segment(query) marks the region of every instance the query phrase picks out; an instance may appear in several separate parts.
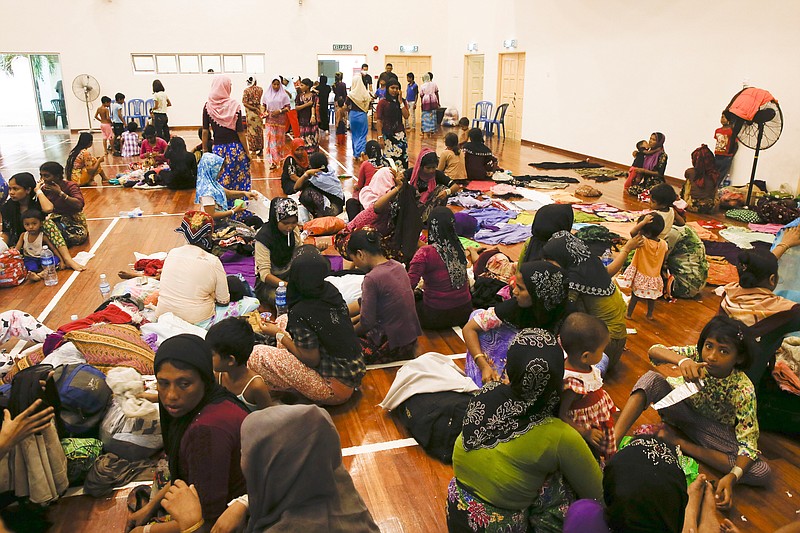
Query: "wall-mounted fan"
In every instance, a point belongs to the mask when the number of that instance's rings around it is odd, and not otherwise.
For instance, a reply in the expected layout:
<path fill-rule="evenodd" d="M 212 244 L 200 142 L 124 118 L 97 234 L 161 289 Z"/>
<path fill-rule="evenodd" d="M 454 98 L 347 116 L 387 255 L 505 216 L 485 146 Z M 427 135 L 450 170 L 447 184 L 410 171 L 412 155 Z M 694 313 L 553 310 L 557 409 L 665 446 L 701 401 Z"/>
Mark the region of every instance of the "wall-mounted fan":
<path fill-rule="evenodd" d="M 100 87 L 98 82 L 93 76 L 86 74 L 77 75 L 72 84 L 72 89 L 75 96 L 85 103 L 87 112 L 88 128 L 91 132 L 92 126 L 90 104 L 100 96 Z"/>
<path fill-rule="evenodd" d="M 783 116 L 777 100 L 766 90 L 751 87 L 747 87 L 735 95 L 724 112 L 733 125 L 733 130 L 740 142 L 755 152 L 745 205 L 750 206 L 753 183 L 755 179 L 759 155 L 760 151 L 772 147 L 780 137 L 783 126 Z"/>

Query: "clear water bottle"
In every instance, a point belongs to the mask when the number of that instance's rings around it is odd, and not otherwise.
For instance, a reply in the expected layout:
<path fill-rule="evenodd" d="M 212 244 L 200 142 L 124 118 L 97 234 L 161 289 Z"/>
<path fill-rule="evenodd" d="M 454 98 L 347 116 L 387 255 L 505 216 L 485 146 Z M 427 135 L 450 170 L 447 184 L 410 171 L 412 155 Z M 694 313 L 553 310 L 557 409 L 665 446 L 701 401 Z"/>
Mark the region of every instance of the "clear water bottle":
<path fill-rule="evenodd" d="M 104 301 L 107 300 L 110 294 L 111 290 L 110 284 L 108 282 L 105 274 L 100 274 L 100 280 L 99 289 L 102 297 Z"/>
<path fill-rule="evenodd" d="M 40 274 L 43 279 L 46 286 L 54 286 L 58 284 L 58 279 L 55 262 L 55 256 L 49 249 L 47 245 L 44 245 L 41 254 L 41 260 L 42 270 Z"/>
<path fill-rule="evenodd" d="M 275 292 L 275 296 L 276 316 L 280 316 L 288 312 L 287 301 L 286 296 L 287 290 L 285 282 L 281 281 Z"/>
<path fill-rule="evenodd" d="M 607 248 L 601 256 L 600 259 L 604 266 L 607 267 L 613 262 L 614 258 L 610 249 L 611 248 Z"/>

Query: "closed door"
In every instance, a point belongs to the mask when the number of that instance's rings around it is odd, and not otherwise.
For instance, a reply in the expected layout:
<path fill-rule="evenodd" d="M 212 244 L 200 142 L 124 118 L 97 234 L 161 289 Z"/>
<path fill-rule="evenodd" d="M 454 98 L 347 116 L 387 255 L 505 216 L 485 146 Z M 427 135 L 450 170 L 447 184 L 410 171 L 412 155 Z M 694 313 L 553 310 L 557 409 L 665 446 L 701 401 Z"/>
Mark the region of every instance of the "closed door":
<path fill-rule="evenodd" d="M 524 91 L 525 59 L 525 53 L 506 53 L 498 55 L 500 65 L 498 77 L 498 102 L 495 103 L 495 107 L 505 103 L 509 104 L 505 117 L 505 125 L 507 138 L 520 139 L 522 126 Z"/>
<path fill-rule="evenodd" d="M 461 115 L 469 118 L 473 117 L 476 103 L 483 99 L 484 76 L 484 55 L 465 55 L 464 70 L 464 82 L 463 107 Z"/>
<path fill-rule="evenodd" d="M 420 86 L 422 85 L 422 75 L 432 70 L 431 67 L 432 61 L 430 56 L 395 55 L 397 56 L 386 55 L 384 65 L 391 62 L 393 66 L 393 73 L 396 73 L 401 83 L 403 97 L 405 97 L 407 84 L 406 79 L 406 75 L 410 72 L 414 73 L 416 83 Z M 417 120 L 421 111 L 418 100 L 416 110 Z"/>

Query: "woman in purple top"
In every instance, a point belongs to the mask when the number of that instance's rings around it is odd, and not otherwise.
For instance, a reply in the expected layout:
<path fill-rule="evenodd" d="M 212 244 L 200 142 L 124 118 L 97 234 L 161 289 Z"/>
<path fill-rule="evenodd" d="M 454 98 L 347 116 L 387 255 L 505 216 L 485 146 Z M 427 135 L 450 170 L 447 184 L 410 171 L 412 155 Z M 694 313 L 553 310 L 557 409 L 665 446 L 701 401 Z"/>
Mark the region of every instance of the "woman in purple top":
<path fill-rule="evenodd" d="M 381 243 L 381 236 L 374 228 L 366 228 L 355 231 L 348 240 L 347 249 L 348 254 L 355 266 L 367 272 L 362 284 L 362 294 L 355 329 L 360 338 L 367 363 L 380 363 L 413 358 L 416 353 L 417 337 L 422 334 L 416 312 L 413 292 L 407 281 L 405 268 L 399 262 L 385 258 Z"/>
<path fill-rule="evenodd" d="M 426 329 L 443 329 L 454 326 L 463 326 L 468 320 L 472 310 L 471 297 L 466 270 L 467 263 L 463 248 L 455 231 L 455 219 L 452 211 L 446 207 L 437 207 L 432 210 L 429 217 L 428 245 L 419 248 L 410 263 L 408 275 L 412 287 L 416 287 L 420 280 L 424 279 L 424 289 L 421 301 L 417 301 L 417 313 L 422 327 Z"/>

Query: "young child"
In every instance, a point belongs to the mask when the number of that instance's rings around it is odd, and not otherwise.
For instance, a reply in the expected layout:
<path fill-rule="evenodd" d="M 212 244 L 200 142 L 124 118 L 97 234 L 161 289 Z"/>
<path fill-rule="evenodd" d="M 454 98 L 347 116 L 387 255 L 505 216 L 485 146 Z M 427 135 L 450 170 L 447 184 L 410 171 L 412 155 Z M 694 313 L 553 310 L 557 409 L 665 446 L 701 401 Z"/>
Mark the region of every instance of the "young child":
<path fill-rule="evenodd" d="M 659 430 L 658 436 L 673 445 L 679 445 L 684 453 L 720 472 L 728 472 L 719 481 L 716 488 L 717 507 L 727 508 L 731 503 L 734 484 L 764 485 L 770 480 L 770 467 L 762 458 L 758 449 L 759 429 L 756 411 L 756 398 L 754 386 L 742 369 L 749 368 L 754 348 L 744 323 L 719 314 L 711 319 L 701 332 L 696 346 L 676 347 L 654 346 L 649 349 L 650 359 L 678 366 L 681 376 L 676 378 L 666 378 L 656 370 L 645 373 L 637 382 L 615 425 L 616 439 L 621 439 L 648 406 L 661 400 L 675 388 L 687 382 L 694 382 L 701 386 L 699 391 L 685 400 L 659 410 L 659 414 L 668 425 Z M 673 432 L 672 427 L 679 429 L 687 438 L 680 437 Z"/>
<path fill-rule="evenodd" d="M 113 155 L 117 156 L 121 156 L 120 149 L 121 135 L 125 130 L 124 109 L 125 99 L 125 95 L 121 93 L 115 93 L 115 101 L 111 104 L 110 109 L 112 128 L 114 135 L 114 150 Z"/>
<path fill-rule="evenodd" d="M 731 122 L 724 112 L 720 119 L 721 127 L 716 129 L 714 135 L 716 144 L 714 149 L 715 165 L 720 175 L 721 179 L 725 179 L 730 169 L 731 164 L 738 147 L 737 139 L 734 134 Z"/>
<path fill-rule="evenodd" d="M 44 216 L 42 212 L 34 209 L 27 209 L 21 216 L 22 221 L 25 232 L 21 235 L 16 245 L 16 249 L 22 252 L 25 265 L 29 272 L 28 279 L 32 281 L 38 281 L 43 278 L 38 274 L 42 270 L 41 257 L 44 245 L 48 246 L 49 250 L 54 254 L 56 269 L 60 268 L 62 260 L 57 249 L 42 231 L 42 224 L 44 221 Z"/>
<path fill-rule="evenodd" d="M 108 96 L 101 96 L 101 106 L 96 111 L 94 118 L 100 121 L 100 125 L 103 138 L 104 153 L 110 153 L 115 135 L 112 128 L 111 114 L 110 110 L 111 100 Z"/>
<path fill-rule="evenodd" d="M 145 127 L 143 134 L 144 138 L 142 142 L 140 152 L 140 159 L 151 158 L 155 164 L 159 164 L 165 161 L 164 154 L 167 148 L 167 142 L 156 135 L 154 126 L 149 125 Z"/>
<path fill-rule="evenodd" d="M 378 83 L 379 85 L 375 92 L 375 96 L 376 100 L 380 100 L 385 98 L 386 94 L 386 80 L 382 79 L 380 79 Z"/>
<path fill-rule="evenodd" d="M 458 142 L 458 146 L 461 147 L 469 141 L 470 119 L 464 116 L 459 119 L 458 125 L 459 131 Z"/>
<path fill-rule="evenodd" d="M 647 154 L 649 144 L 647 140 L 641 140 L 636 143 L 636 150 L 632 154 L 634 158 L 633 162 L 631 166 L 633 167 L 642 168 L 644 163 L 644 159 Z"/>
<path fill-rule="evenodd" d="M 458 135 L 451 132 L 445 135 L 445 149 L 442 154 L 438 166 L 438 170 L 443 171 L 450 180 L 465 180 L 467 177 L 464 162 L 459 145 Z"/>
<path fill-rule="evenodd" d="M 605 347 L 610 341 L 610 336 L 607 328 L 601 320 L 585 313 L 575 312 L 567 316 L 560 330 L 560 343 L 567 355 L 565 366 L 563 386 L 559 411 L 559 418 L 574 427 L 603 460 L 608 460 L 614 455 L 617 447 L 612 414 L 616 408 L 610 396 L 603 388 L 603 381 L 600 370 L 596 365 L 601 361 Z"/>
<path fill-rule="evenodd" d="M 407 77 L 406 100 L 409 110 L 409 119 L 406 119 L 405 124 L 406 129 L 416 130 L 416 108 L 419 95 L 419 88 L 415 81 L 415 76 L 413 72 L 408 72 Z M 410 118 L 410 124 L 408 123 Z"/>
<path fill-rule="evenodd" d="M 664 291 L 665 261 L 667 250 L 667 242 L 659 238 L 664 226 L 664 219 L 657 213 L 650 213 L 640 217 L 637 223 L 631 231 L 631 237 L 641 234 L 645 238 L 641 247 L 636 250 L 632 261 L 618 281 L 620 286 L 631 289 L 631 297 L 627 312 L 627 318 L 631 319 L 634 311 L 640 299 L 645 299 L 647 303 L 647 319 L 652 321 L 655 301 L 662 296 Z"/>
<path fill-rule="evenodd" d="M 121 151 L 120 153 L 122 157 L 132 157 L 138 155 L 140 152 L 140 146 L 138 133 L 138 124 L 134 121 L 130 121 L 127 126 L 127 130 L 121 134 Z"/>
<path fill-rule="evenodd" d="M 212 349 L 213 357 L 213 367 L 220 384 L 237 396 L 251 412 L 265 408 L 273 404 L 268 387 L 261 376 L 248 368 L 247 363 L 255 343 L 255 337 L 253 329 L 247 320 L 242 317 L 230 317 L 218 322 L 209 328 L 205 340 Z"/>
<path fill-rule="evenodd" d="M 669 184 L 663 183 L 652 188 L 650 192 L 651 196 L 650 202 L 651 206 L 664 220 L 664 228 L 658 237 L 662 239 L 666 239 L 671 248 L 675 239 L 668 239 L 667 236 L 672 229 L 673 225 L 681 226 L 685 226 L 685 220 L 672 205 L 678 198 L 673 188 Z"/>

